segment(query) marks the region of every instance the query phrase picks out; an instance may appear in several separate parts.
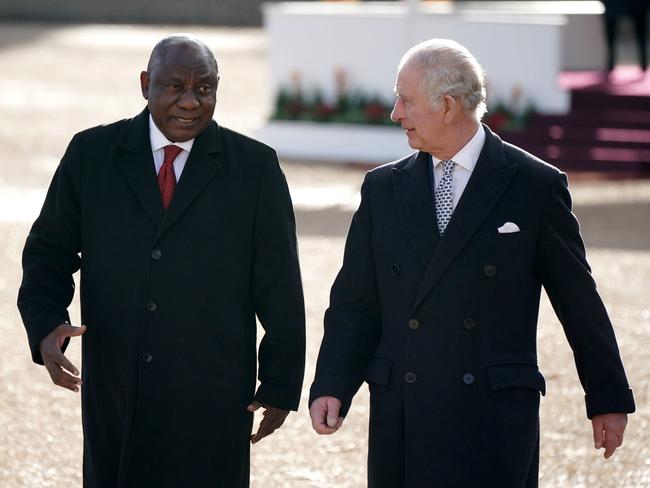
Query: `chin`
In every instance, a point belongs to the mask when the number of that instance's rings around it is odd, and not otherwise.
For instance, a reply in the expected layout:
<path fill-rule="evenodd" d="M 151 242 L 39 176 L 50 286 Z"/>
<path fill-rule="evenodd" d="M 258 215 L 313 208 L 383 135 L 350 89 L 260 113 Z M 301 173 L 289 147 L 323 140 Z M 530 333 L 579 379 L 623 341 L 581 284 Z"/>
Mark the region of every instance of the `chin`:
<path fill-rule="evenodd" d="M 170 141 L 177 142 L 184 142 L 197 137 L 206 129 L 209 124 L 209 120 L 206 122 L 202 120 L 190 125 L 184 126 L 171 122 L 173 123 L 168 124 L 163 133 Z"/>
<path fill-rule="evenodd" d="M 170 134 L 172 137 L 168 139 L 174 142 L 184 142 L 197 137 L 204 129 L 199 130 L 185 131 L 176 131 Z"/>
<path fill-rule="evenodd" d="M 419 141 L 419 140 L 409 136 L 407 136 L 407 141 L 409 146 L 414 149 L 419 149 L 421 146 L 421 141 Z"/>

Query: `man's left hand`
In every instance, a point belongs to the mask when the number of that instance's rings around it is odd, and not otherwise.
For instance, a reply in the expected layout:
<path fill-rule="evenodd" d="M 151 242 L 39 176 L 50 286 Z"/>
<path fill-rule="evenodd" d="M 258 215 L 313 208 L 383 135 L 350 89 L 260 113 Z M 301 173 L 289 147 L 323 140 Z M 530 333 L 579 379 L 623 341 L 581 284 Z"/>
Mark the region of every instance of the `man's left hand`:
<path fill-rule="evenodd" d="M 290 411 L 263 404 L 256 401 L 254 401 L 246 407 L 249 412 L 255 412 L 260 408 L 264 408 L 263 417 L 261 421 L 257 432 L 250 437 L 251 444 L 255 444 L 265 437 L 271 434 L 283 424 Z"/>
<path fill-rule="evenodd" d="M 592 418 L 592 423 L 595 449 L 605 448 L 604 457 L 606 459 L 612 456 L 615 450 L 623 444 L 623 437 L 627 422 L 627 413 L 609 413 L 607 414 L 597 415 Z"/>

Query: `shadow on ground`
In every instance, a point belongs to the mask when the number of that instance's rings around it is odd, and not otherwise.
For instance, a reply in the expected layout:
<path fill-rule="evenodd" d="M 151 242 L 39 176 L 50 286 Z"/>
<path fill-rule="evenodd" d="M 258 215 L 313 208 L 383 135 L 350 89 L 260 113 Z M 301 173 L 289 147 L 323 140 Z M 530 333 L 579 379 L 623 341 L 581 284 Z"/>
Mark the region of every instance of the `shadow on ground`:
<path fill-rule="evenodd" d="M 609 202 L 605 204 L 576 205 L 575 212 L 580 222 L 582 234 L 588 248 L 603 248 L 633 250 L 650 250 L 650 202 L 616 203 Z"/>
<path fill-rule="evenodd" d="M 17 46 L 24 46 L 28 44 L 35 43 L 45 36 L 49 34 L 53 31 L 63 27 L 57 24 L 36 24 L 14 22 L 6 20 L 0 20 L 0 50 L 8 49 Z"/>
<path fill-rule="evenodd" d="M 600 248 L 634 250 L 650 250 L 650 202 L 618 203 L 609 202 L 605 204 L 576 205 L 575 212 L 580 222 L 582 235 L 588 248 Z M 296 214 L 298 234 L 306 236 L 346 237 L 353 211 L 340 207 L 330 207 L 316 210 L 297 209 Z"/>

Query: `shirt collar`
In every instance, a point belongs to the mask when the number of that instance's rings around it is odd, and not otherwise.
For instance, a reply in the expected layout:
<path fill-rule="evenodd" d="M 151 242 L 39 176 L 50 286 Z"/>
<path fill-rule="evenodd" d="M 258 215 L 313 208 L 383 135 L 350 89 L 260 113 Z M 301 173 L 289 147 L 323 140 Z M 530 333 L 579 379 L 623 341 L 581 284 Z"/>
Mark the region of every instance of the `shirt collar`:
<path fill-rule="evenodd" d="M 484 128 L 479 124 L 476 132 L 470 141 L 455 155 L 451 159 L 457 164 L 470 172 L 474 169 L 479 157 L 486 138 Z M 431 156 L 434 168 L 441 162 L 441 160 L 432 155 Z"/>
<path fill-rule="evenodd" d="M 149 114 L 149 133 L 152 152 L 154 152 L 163 148 L 168 145 L 175 145 L 190 153 L 195 138 L 182 142 L 178 142 L 174 143 L 168 140 L 158 128 L 153 120 L 151 114 Z"/>

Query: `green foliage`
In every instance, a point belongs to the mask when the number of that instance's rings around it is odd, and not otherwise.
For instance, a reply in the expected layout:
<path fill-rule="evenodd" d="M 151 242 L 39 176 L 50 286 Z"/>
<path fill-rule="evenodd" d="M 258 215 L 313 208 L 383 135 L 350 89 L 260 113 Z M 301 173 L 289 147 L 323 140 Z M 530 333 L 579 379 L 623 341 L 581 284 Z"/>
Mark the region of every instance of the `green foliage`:
<path fill-rule="evenodd" d="M 378 96 L 367 96 L 358 91 L 350 92 L 340 92 L 333 101 L 327 100 L 319 89 L 312 94 L 306 96 L 299 90 L 292 91 L 285 89 L 281 89 L 278 94 L 272 119 L 279 120 L 288 120 L 375 125 L 394 125 L 390 120 L 390 113 L 392 109 L 392 104 L 386 102 Z"/>
<path fill-rule="evenodd" d="M 347 78 L 344 70 L 336 70 L 335 77 L 336 94 L 331 100 L 324 96 L 321 90 L 315 90 L 306 96 L 301 88 L 299 72 L 292 75 L 292 89 L 282 88 L 276 98 L 275 109 L 271 118 L 275 120 L 286 120 L 374 125 L 394 125 L 390 118 L 393 102 L 387 102 L 377 95 L 370 95 L 357 90 L 348 90 L 347 85 Z M 485 123 L 496 131 L 519 131 L 524 130 L 535 111 L 532 103 L 525 104 L 521 87 L 515 87 L 507 103 L 500 101 L 490 108 L 484 119 Z"/>
<path fill-rule="evenodd" d="M 533 104 L 528 104 L 523 110 L 516 110 L 508 106 L 504 103 L 500 101 L 492 108 L 488 112 L 484 118 L 484 122 L 493 130 L 497 132 L 508 131 L 521 131 L 526 128 L 531 117 L 536 112 Z"/>

